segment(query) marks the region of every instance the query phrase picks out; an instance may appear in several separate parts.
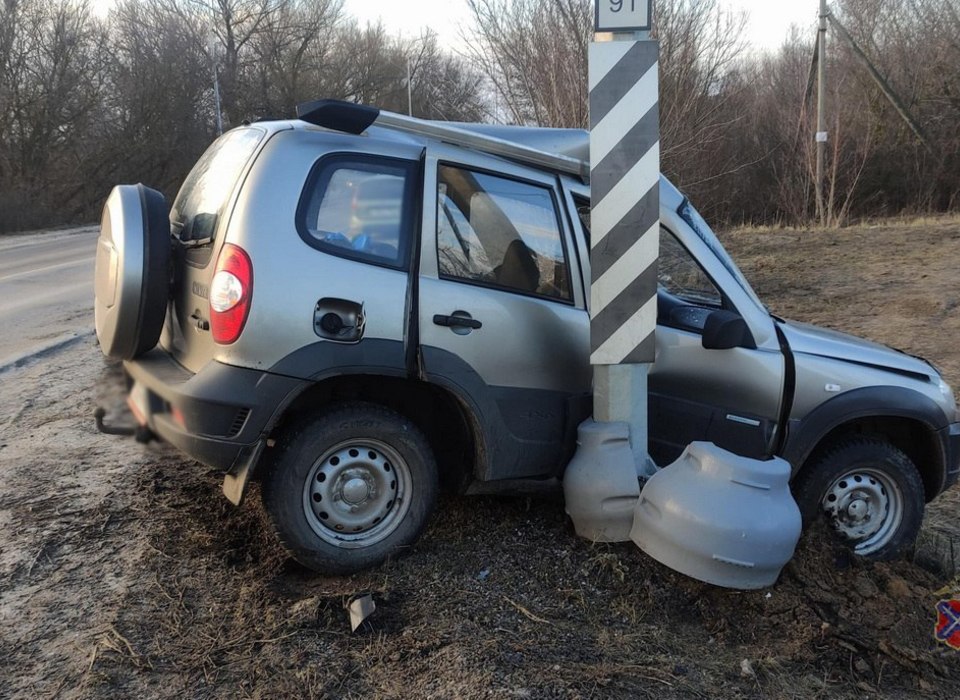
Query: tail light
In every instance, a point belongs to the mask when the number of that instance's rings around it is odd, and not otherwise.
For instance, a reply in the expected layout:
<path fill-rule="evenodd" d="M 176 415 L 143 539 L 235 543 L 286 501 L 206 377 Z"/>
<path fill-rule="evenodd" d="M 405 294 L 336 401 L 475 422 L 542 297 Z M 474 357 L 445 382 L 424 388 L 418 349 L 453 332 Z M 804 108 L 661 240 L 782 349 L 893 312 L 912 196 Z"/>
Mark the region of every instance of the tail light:
<path fill-rule="evenodd" d="M 214 341 L 220 344 L 230 344 L 238 339 L 243 329 L 249 313 L 253 287 L 253 271 L 249 257 L 241 247 L 230 244 L 225 244 L 219 256 L 210 290 L 210 320 L 211 330 Z"/>

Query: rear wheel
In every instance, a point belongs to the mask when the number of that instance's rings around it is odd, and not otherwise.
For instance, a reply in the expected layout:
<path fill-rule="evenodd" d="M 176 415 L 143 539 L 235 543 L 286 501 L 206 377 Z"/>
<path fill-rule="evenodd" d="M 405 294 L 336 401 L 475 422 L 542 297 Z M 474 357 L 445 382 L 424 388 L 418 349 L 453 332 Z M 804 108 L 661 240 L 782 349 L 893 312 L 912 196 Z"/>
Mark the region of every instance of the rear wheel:
<path fill-rule="evenodd" d="M 794 493 L 806 525 L 823 517 L 835 533 L 851 547 L 856 554 L 876 559 L 891 559 L 901 554 L 914 543 L 921 525 L 925 500 L 923 484 L 915 465 L 901 450 L 879 438 L 858 438 L 838 444 L 800 474 L 794 486 Z"/>
<path fill-rule="evenodd" d="M 349 574 L 380 564 L 389 557 L 403 553 L 417 540 L 432 513 L 437 493 L 437 470 L 429 444 L 419 429 L 399 413 L 374 404 L 352 404 L 296 425 L 281 442 L 279 457 L 263 480 L 263 502 L 281 542 L 301 564 L 320 573 Z"/>

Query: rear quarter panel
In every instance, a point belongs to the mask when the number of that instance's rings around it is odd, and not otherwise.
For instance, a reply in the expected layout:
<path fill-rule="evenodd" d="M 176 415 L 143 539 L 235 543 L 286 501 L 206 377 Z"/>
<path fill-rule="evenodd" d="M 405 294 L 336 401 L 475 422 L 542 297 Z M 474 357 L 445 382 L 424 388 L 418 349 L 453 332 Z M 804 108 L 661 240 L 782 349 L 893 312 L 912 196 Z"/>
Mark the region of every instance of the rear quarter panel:
<path fill-rule="evenodd" d="M 254 278 L 251 310 L 241 337 L 232 345 L 219 347 L 215 359 L 228 364 L 267 370 L 292 353 L 324 341 L 314 332 L 314 311 L 318 300 L 327 296 L 363 303 L 366 314 L 365 339 L 377 339 L 403 343 L 408 273 L 346 259 L 313 248 L 300 238 L 296 225 L 297 206 L 312 167 L 320 158 L 333 153 L 373 153 L 416 160 L 421 151 L 413 145 L 379 142 L 366 137 L 353 137 L 328 132 L 297 129 L 277 134 L 264 149 L 247 178 L 230 222 L 227 241 L 243 248 L 251 257 Z"/>

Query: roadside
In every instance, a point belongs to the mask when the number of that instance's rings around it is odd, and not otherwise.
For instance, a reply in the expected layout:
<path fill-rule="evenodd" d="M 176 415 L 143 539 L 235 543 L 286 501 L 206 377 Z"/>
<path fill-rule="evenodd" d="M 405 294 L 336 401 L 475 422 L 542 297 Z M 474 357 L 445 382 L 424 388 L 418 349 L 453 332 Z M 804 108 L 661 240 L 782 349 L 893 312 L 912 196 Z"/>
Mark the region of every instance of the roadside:
<path fill-rule="evenodd" d="M 34 353 L 51 350 L 87 333 L 92 322 L 94 262 L 98 227 L 88 226 L 47 232 L 0 236 L 0 328 L 17 330 L 0 334 L 0 371 L 21 364 Z"/>

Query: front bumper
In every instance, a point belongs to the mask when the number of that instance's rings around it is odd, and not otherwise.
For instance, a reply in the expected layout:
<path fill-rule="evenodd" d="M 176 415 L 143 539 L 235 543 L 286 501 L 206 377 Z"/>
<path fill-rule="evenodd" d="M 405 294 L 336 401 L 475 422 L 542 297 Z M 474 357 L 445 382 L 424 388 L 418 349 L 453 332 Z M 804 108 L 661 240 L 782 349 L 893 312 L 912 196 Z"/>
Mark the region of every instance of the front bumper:
<path fill-rule="evenodd" d="M 123 364 L 131 379 L 130 402 L 137 419 L 157 435 L 195 460 L 219 469 L 228 470 L 242 457 L 259 451 L 258 447 L 286 405 L 304 387 L 304 381 L 266 372 L 211 362 L 194 374 L 183 367 L 161 348 L 157 348 L 136 359 Z"/>
<path fill-rule="evenodd" d="M 943 491 L 956 484 L 960 475 L 960 423 L 954 423 L 939 431 L 940 441 L 944 445 L 945 455 L 945 481 Z"/>

